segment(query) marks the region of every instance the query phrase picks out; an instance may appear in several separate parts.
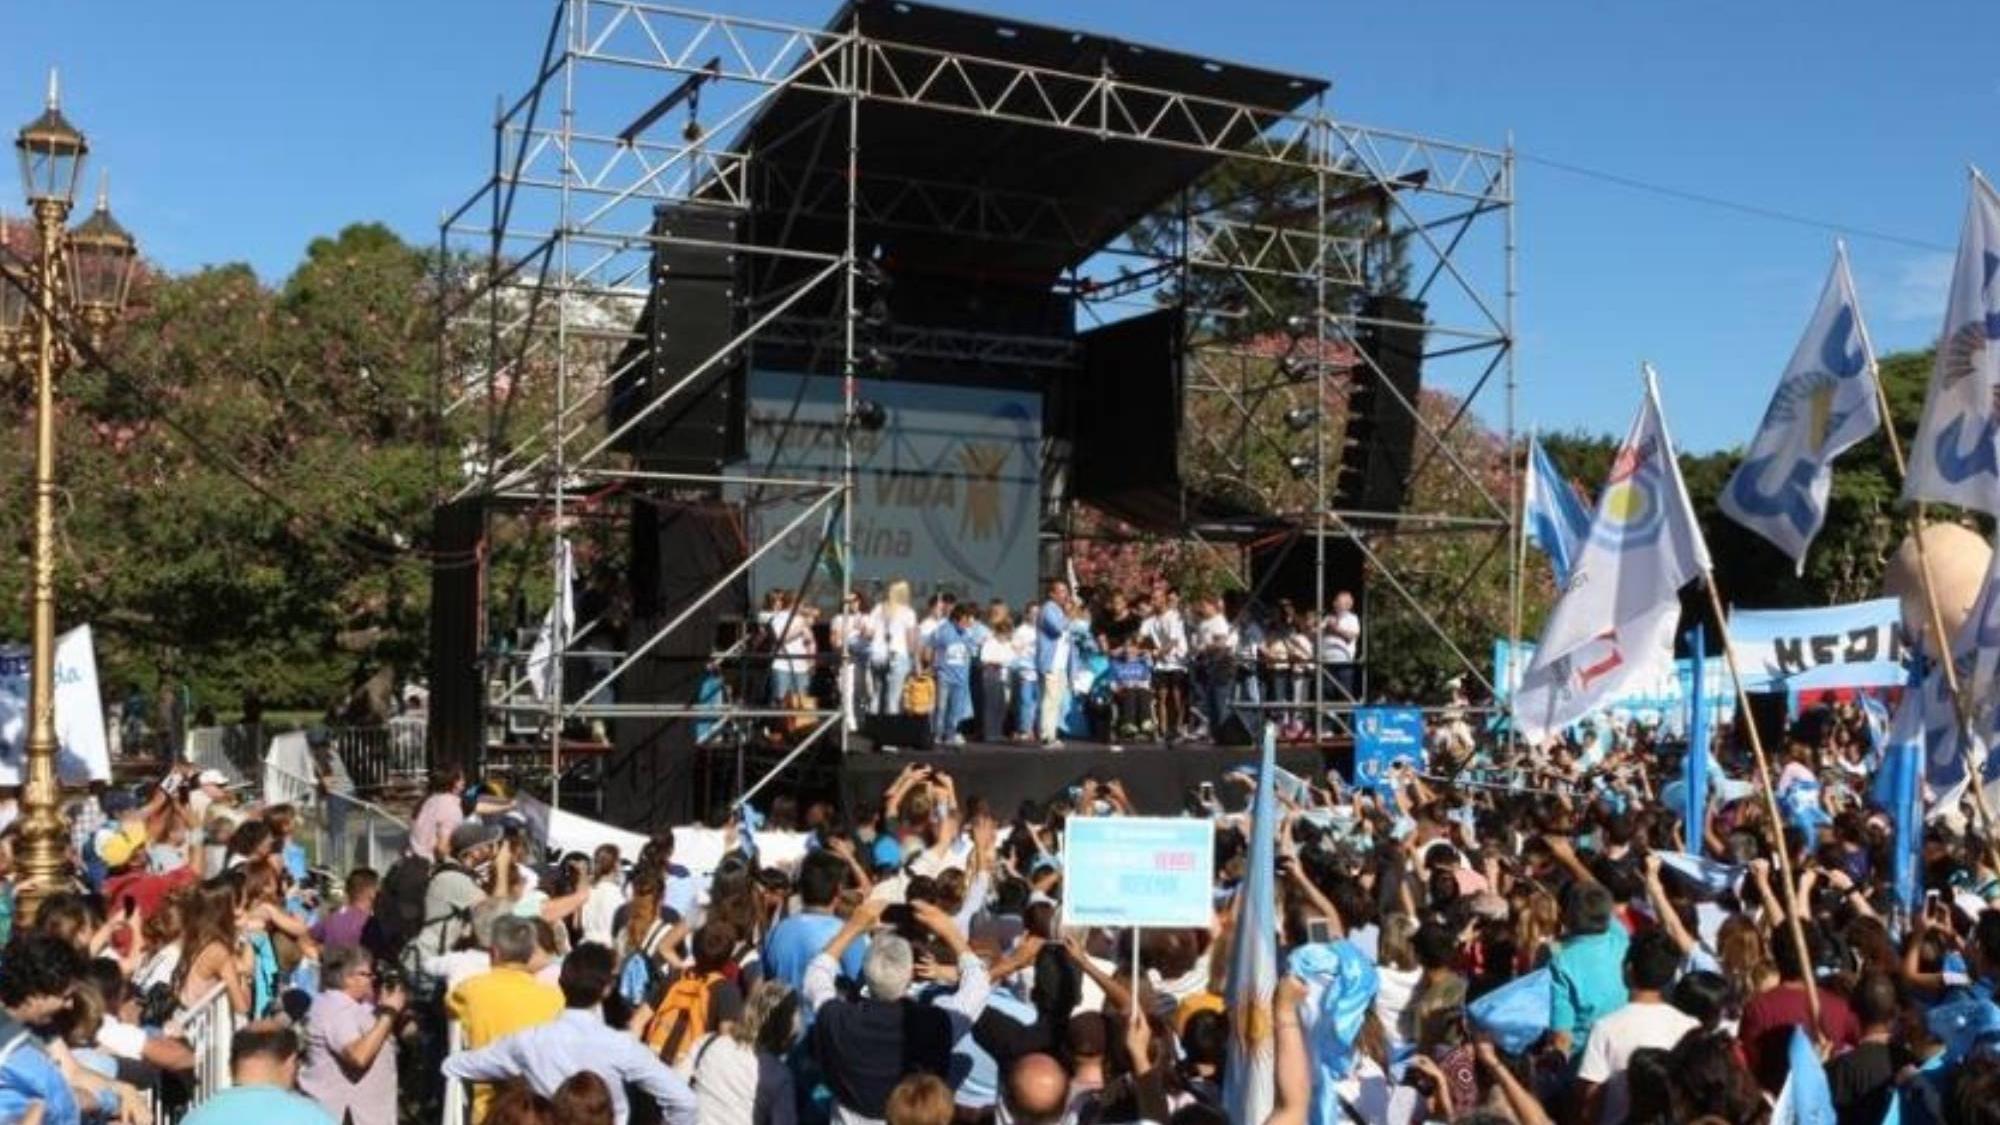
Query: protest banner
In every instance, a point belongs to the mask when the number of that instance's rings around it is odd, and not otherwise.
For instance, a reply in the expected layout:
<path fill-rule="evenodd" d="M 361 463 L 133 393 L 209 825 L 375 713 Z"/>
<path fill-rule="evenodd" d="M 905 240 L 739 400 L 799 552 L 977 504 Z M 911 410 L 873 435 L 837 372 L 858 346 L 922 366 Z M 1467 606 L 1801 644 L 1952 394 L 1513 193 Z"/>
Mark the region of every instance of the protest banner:
<path fill-rule="evenodd" d="M 1424 724 L 1421 710 L 1413 707 L 1365 707 L 1355 711 L 1356 732 L 1353 783 L 1356 787 L 1379 790 L 1386 788 L 1391 767 L 1400 759 L 1421 770 L 1424 763 Z"/>
<path fill-rule="evenodd" d="M 1067 821 L 1063 848 L 1064 926 L 1207 928 L 1214 922 L 1214 822 L 1187 818 L 1077 817 Z"/>
<path fill-rule="evenodd" d="M 55 722 L 58 741 L 57 770 L 60 783 L 78 786 L 111 779 L 109 752 L 90 627 L 86 624 L 59 636 L 55 656 Z M 25 645 L 0 646 L 0 785 L 10 786 L 22 784 L 28 731 L 31 653 Z"/>

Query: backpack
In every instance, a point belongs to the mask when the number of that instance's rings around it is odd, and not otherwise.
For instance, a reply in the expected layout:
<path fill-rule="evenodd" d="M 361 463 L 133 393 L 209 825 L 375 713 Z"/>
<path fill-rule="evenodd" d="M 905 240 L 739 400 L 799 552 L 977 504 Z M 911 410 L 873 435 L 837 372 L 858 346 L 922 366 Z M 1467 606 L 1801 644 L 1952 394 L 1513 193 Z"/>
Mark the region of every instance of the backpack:
<path fill-rule="evenodd" d="M 926 673 L 917 673 L 909 676 L 904 685 L 902 700 L 903 711 L 908 714 L 919 715 L 929 715 L 936 705 L 936 684 L 934 678 Z"/>
<path fill-rule="evenodd" d="M 373 918 L 381 933 L 384 949 L 399 950 L 417 935 L 424 921 L 424 901 L 432 873 L 433 863 L 420 856 L 406 855 L 394 862 L 382 878 Z"/>
<path fill-rule="evenodd" d="M 638 948 L 627 954 L 620 966 L 617 989 L 621 999 L 633 1007 L 652 1001 L 658 994 L 662 979 L 656 954 L 658 944 L 670 928 L 664 919 L 655 921 Z"/>
<path fill-rule="evenodd" d="M 644 1043 L 671 1066 L 678 1067 L 684 1057 L 708 1028 L 711 987 L 724 979 L 721 973 L 700 974 L 689 971 L 683 973 L 668 987 L 644 1033 Z"/>

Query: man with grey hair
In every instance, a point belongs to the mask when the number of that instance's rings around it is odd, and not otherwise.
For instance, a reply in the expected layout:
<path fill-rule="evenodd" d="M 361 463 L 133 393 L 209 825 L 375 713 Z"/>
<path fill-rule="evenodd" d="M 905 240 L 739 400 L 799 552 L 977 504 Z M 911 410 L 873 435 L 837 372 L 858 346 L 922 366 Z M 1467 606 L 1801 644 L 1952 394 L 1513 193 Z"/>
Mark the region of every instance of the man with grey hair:
<path fill-rule="evenodd" d="M 467 1049 L 483 1048 L 507 1035 L 553 1021 L 563 1012 L 564 1002 L 561 990 L 536 978 L 532 964 L 539 951 L 534 921 L 510 913 L 491 919 L 487 936 L 491 970 L 468 978 L 451 989 L 446 998 L 446 1011 L 461 1025 Z M 491 1087 L 482 1084 L 474 1088 L 473 1120 L 484 1120 Z"/>
<path fill-rule="evenodd" d="M 833 1125 L 873 1125 L 883 1120 L 890 1093 L 905 1076 L 923 1071 L 950 1082 L 952 1045 L 966 1034 L 985 1008 L 991 986 L 984 963 L 972 950 L 950 915 L 932 904 L 920 902 L 907 905 L 911 922 L 936 939 L 956 961 L 957 988 L 923 1004 L 910 995 L 917 961 L 909 939 L 893 931 L 872 937 L 861 969 L 866 989 L 857 999 L 838 998 L 839 961 L 850 944 L 880 921 L 889 904 L 877 899 L 861 903 L 836 935 L 807 967 L 802 992 L 814 1018 L 809 1044 L 834 1097 Z"/>
<path fill-rule="evenodd" d="M 307 1019 L 305 1065 L 299 1077 L 299 1089 L 338 1120 L 352 1121 L 353 1125 L 395 1125 L 397 1118 L 397 1075 L 395 1034 L 408 1001 L 401 986 L 384 987 L 377 993 L 374 958 L 367 950 L 352 946 L 327 946 L 322 955 L 321 975 L 322 991 L 314 1000 Z"/>

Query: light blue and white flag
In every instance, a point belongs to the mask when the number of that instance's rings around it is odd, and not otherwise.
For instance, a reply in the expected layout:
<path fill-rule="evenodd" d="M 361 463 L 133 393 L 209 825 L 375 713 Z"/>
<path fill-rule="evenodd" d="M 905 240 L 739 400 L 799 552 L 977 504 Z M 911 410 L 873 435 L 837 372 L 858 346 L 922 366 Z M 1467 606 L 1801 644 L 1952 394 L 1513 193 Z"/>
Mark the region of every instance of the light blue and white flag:
<path fill-rule="evenodd" d="M 1470 1002 L 1465 1009 L 1471 1025 L 1493 1039 L 1503 1052 L 1516 1055 L 1524 1054 L 1549 1030 L 1553 995 L 1552 971 L 1545 967 L 1517 978 Z"/>
<path fill-rule="evenodd" d="M 1813 316 L 1781 379 L 1743 462 L 1717 497 L 1718 507 L 1733 520 L 1766 539 L 1793 558 L 1801 574 L 1808 546 L 1824 522 L 1835 457 L 1878 430 L 1880 423 L 1874 368 L 1843 246 L 1836 248 L 1835 260 Z"/>
<path fill-rule="evenodd" d="M 1264 724 L 1258 783 L 1253 798 L 1248 873 L 1238 889 L 1239 900 L 1225 994 L 1232 1027 L 1224 1076 L 1223 1106 L 1230 1121 L 1262 1122 L 1270 1115 L 1275 1099 L 1274 1040 L 1270 1008 L 1278 974 L 1275 905 L 1276 833 L 1278 814 L 1274 780 L 1276 735 L 1274 725 Z"/>
<path fill-rule="evenodd" d="M 1663 850 L 1655 853 L 1660 859 L 1662 866 L 1677 872 L 1691 883 L 1700 898 L 1713 899 L 1735 891 L 1744 873 L 1741 866 L 1719 862 L 1696 854 Z"/>
<path fill-rule="evenodd" d="M 1567 586 L 1572 567 L 1590 530 L 1591 514 L 1569 482 L 1558 472 L 1538 438 L 1531 438 L 1523 488 L 1523 532 L 1527 541 L 1545 554 L 1549 560 L 1558 590 Z"/>
<path fill-rule="evenodd" d="M 1859 705 L 1862 711 L 1869 742 L 1868 763 L 1871 769 L 1880 765 L 1890 727 L 1890 715 L 1884 703 L 1874 695 L 1865 692 L 1858 695 Z"/>
<path fill-rule="evenodd" d="M 1618 452 L 1569 582 L 1547 619 L 1533 659 L 1511 701 L 1516 728 L 1533 745 L 1617 698 L 1627 686 L 1674 673 L 1673 642 L 1680 611 L 1679 589 L 1711 568 L 1665 422 L 1654 373 L 1647 367 L 1642 406 Z"/>
<path fill-rule="evenodd" d="M 1906 501 L 1940 501 L 2000 516 L 2000 393 L 2000 197 L 1975 169 L 1946 312 L 1924 409 L 1910 453 L 1903 497 Z"/>
<path fill-rule="evenodd" d="M 1803 1028 L 1794 1026 L 1788 1050 L 1788 1075 L 1770 1118 L 1771 1125 L 1835 1125 L 1836 1117 L 1829 1083 L 1823 1063 Z"/>

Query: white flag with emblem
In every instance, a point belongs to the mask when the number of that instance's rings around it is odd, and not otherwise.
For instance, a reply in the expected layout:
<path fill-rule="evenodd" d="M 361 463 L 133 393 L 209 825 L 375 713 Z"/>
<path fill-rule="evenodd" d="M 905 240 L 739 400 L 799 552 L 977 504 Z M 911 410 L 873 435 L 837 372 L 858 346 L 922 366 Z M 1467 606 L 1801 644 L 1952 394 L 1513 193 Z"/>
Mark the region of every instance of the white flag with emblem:
<path fill-rule="evenodd" d="M 1996 459 L 1996 437 L 2000 437 L 2000 275 L 2000 201 L 1991 185 L 1975 171 L 1945 317 L 1924 409 L 1911 450 L 1903 497 L 1907 501 L 1941 501 L 2000 515 L 2000 459 Z"/>
<path fill-rule="evenodd" d="M 1686 491 L 1659 402 L 1655 376 L 1647 368 L 1645 398 L 1628 436 L 1618 451 L 1569 582 L 1546 621 L 1534 657 L 1512 702 L 1515 727 L 1533 743 L 1585 716 L 1633 682 L 1657 676 L 1671 669 L 1680 588 L 1710 569 L 1710 561 Z"/>
<path fill-rule="evenodd" d="M 1874 381 L 1874 357 L 1870 354 L 1844 249 L 1839 247 L 1815 314 L 1782 377 L 1743 462 L 1717 498 L 1718 507 L 1733 520 L 1766 539 L 1793 558 L 1801 574 L 1808 546 L 1824 522 L 1835 457 L 1879 429 L 1880 415 Z"/>

